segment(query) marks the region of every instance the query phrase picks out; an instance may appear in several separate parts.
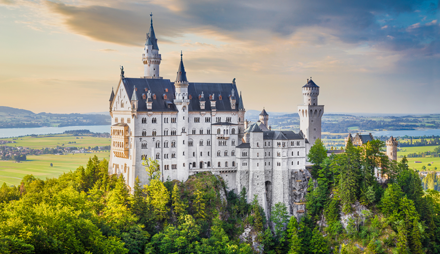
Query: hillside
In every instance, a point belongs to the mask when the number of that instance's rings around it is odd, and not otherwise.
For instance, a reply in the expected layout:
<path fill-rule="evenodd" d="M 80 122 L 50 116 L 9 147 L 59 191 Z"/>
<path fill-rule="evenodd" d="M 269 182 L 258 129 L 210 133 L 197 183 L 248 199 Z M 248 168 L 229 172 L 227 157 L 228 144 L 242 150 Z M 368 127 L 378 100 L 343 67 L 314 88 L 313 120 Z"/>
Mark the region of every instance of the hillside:
<path fill-rule="evenodd" d="M 111 123 L 111 119 L 109 115 L 97 114 L 80 114 L 76 113 L 70 114 L 58 114 L 46 113 L 44 112 L 36 114 L 31 111 L 27 110 L 14 108 L 10 107 L 0 106 L 0 128 L 18 128 L 41 127 L 60 127 L 71 126 L 94 125 L 108 125 Z"/>
<path fill-rule="evenodd" d="M 208 172 L 200 173 L 189 177 L 187 181 L 160 181 L 160 176 L 152 160 L 146 169 L 150 179 L 149 184 L 142 186 L 137 182 L 131 195 L 123 178 L 108 174 L 108 161 L 92 157 L 86 166 L 52 179 L 42 180 L 30 175 L 24 177 L 20 185 L 8 187 L 5 183 L 0 189 L 0 253 L 7 253 L 216 253 L 261 253 L 276 254 L 281 253 L 440 253 L 440 221 L 437 215 L 440 211 L 440 193 L 434 190 L 424 191 L 418 173 L 408 168 L 406 161 L 388 163 L 388 158 L 379 151 L 385 143 L 376 140 L 367 146 L 355 147 L 349 144 L 345 153 L 327 158 L 325 149 L 319 141 L 310 151 L 310 160 L 316 164 L 312 169 L 313 181 L 309 181 L 305 213 L 301 218 L 289 217 L 285 203 L 276 203 L 267 216 L 254 198 L 248 196 L 244 188 L 239 194 L 229 191 L 223 179 Z M 380 164 L 388 177 L 387 183 L 378 182 L 373 171 Z"/>

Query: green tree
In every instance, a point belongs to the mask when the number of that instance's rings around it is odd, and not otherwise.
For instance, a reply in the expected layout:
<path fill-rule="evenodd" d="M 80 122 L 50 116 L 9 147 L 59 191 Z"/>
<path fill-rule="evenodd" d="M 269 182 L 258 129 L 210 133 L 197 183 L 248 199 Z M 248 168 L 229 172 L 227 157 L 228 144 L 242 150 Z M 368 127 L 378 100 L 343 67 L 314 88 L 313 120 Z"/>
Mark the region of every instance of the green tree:
<path fill-rule="evenodd" d="M 302 252 L 302 243 L 301 239 L 298 234 L 298 224 L 297 220 L 295 216 L 292 216 L 289 221 L 289 223 L 287 227 L 289 243 L 288 246 L 288 253 L 291 254 L 301 254 Z"/>
<path fill-rule="evenodd" d="M 173 211 L 177 218 L 186 214 L 187 204 L 183 201 L 181 196 L 179 187 L 177 183 L 175 183 L 173 188 L 172 195 L 172 201 Z"/>
<path fill-rule="evenodd" d="M 312 237 L 310 243 L 310 248 L 312 253 L 327 253 L 329 252 L 329 248 L 326 240 L 322 235 L 318 229 L 318 227 L 315 227 L 312 233 Z"/>
<path fill-rule="evenodd" d="M 424 253 L 422 249 L 421 238 L 421 233 L 419 228 L 419 224 L 417 220 L 415 219 L 414 219 L 412 224 L 411 241 L 411 252 L 415 254 L 420 254 Z"/>
<path fill-rule="evenodd" d="M 316 139 L 315 144 L 311 147 L 309 152 L 307 156 L 308 157 L 308 161 L 314 164 L 313 167 L 313 175 L 316 179 L 317 172 L 319 169 L 321 164 L 327 156 L 327 151 L 321 139 Z"/>
<path fill-rule="evenodd" d="M 145 168 L 147 172 L 148 177 L 148 181 L 154 180 L 152 179 L 159 180 L 160 178 L 160 172 L 159 163 L 158 161 L 153 159 L 150 157 L 146 158 L 142 163 L 142 165 L 146 167 Z"/>
<path fill-rule="evenodd" d="M 194 194 L 193 206 L 195 210 L 195 218 L 204 219 L 206 218 L 206 202 L 204 197 L 204 193 L 198 189 L 197 189 Z"/>
<path fill-rule="evenodd" d="M 167 205 L 169 203 L 170 195 L 168 190 L 160 180 L 155 179 L 151 179 L 149 185 L 145 185 L 144 191 L 147 195 L 146 199 L 148 204 L 152 206 L 155 215 L 158 220 L 162 221 L 168 218 L 167 214 L 168 214 L 169 209 Z"/>

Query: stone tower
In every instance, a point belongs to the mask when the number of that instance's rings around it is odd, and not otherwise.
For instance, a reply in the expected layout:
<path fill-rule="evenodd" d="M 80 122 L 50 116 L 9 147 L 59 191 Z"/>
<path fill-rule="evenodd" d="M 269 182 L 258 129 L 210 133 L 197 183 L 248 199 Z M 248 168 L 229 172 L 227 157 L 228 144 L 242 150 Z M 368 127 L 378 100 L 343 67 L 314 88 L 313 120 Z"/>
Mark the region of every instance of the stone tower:
<path fill-rule="evenodd" d="M 151 18 L 150 30 L 146 38 L 146 42 L 142 56 L 142 60 L 144 65 L 144 78 L 158 79 L 162 77 L 159 76 L 159 68 L 161 61 L 161 54 L 159 54 L 159 49 L 157 43 L 157 41 L 153 27 L 152 14 L 150 14 Z"/>
<path fill-rule="evenodd" d="M 386 141 L 387 152 L 386 150 L 386 153 L 387 155 L 390 160 L 397 161 L 397 147 L 398 143 L 397 139 L 392 136 Z"/>
<path fill-rule="evenodd" d="M 321 139 L 321 119 L 324 112 L 324 105 L 318 105 L 319 87 L 313 81 L 311 77 L 310 80 L 308 79 L 306 84 L 302 87 L 303 97 L 303 104 L 298 106 L 298 112 L 300 119 L 300 129 L 309 143 L 309 147 L 313 146 L 313 145 L 317 139 Z"/>
<path fill-rule="evenodd" d="M 267 129 L 269 129 L 268 120 L 269 120 L 269 116 L 267 112 L 266 112 L 264 108 L 263 109 L 262 111 L 259 115 L 259 121 L 266 126 Z"/>
<path fill-rule="evenodd" d="M 244 107 L 242 95 L 241 91 L 240 91 L 238 108 L 239 112 L 238 114 L 239 116 L 238 126 L 239 128 L 239 136 L 238 134 L 239 142 L 238 141 L 239 145 L 241 143 L 244 136 L 244 130 L 247 129 L 247 123 L 246 125 L 245 115 L 246 111 Z"/>
<path fill-rule="evenodd" d="M 190 102 L 188 95 L 188 89 L 189 83 L 186 76 L 186 73 L 183 62 L 183 55 L 181 52 L 181 59 L 178 70 L 176 80 L 174 84 L 175 88 L 175 96 L 174 103 L 178 111 L 177 118 L 177 130 L 181 132 L 181 134 L 178 138 L 178 144 L 182 146 L 188 146 L 188 106 Z M 183 181 L 187 179 L 189 175 L 189 171 L 188 154 L 182 153 L 178 153 L 177 160 L 178 158 L 178 162 L 182 164 L 177 173 L 178 180 Z"/>

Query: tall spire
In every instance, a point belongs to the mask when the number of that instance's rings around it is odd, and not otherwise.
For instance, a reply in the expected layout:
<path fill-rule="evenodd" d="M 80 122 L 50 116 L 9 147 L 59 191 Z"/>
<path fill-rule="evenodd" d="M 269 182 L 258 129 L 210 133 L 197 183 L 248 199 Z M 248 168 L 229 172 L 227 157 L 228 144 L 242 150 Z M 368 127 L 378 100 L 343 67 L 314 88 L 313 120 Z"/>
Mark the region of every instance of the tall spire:
<path fill-rule="evenodd" d="M 114 93 L 113 86 L 112 89 L 111 95 L 109 101 L 112 102 L 114 98 L 115 94 Z"/>
<path fill-rule="evenodd" d="M 177 73 L 176 82 L 187 82 L 187 79 L 185 70 L 183 62 L 183 54 L 181 50 L 181 59 L 178 71 Z"/>
<path fill-rule="evenodd" d="M 149 33 L 147 35 L 147 40 L 146 45 L 152 45 L 152 49 L 159 50 L 158 48 L 157 41 L 154 30 L 153 25 L 152 17 L 153 15 L 152 13 L 150 14 L 151 20 Z"/>
<path fill-rule="evenodd" d="M 242 94 L 240 90 L 239 102 L 239 106 L 238 109 L 240 110 L 244 110 L 243 99 L 242 98 Z"/>

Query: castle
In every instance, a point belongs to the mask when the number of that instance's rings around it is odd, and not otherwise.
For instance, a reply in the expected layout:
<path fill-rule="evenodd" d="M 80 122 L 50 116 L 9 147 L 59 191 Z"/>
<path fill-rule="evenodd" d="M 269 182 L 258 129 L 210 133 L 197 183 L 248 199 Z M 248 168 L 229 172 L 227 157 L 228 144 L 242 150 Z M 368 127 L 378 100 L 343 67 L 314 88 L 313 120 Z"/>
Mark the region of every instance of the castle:
<path fill-rule="evenodd" d="M 317 139 L 321 138 L 321 119 L 324 112 L 324 105 L 318 105 L 319 88 L 310 77 L 302 88 L 304 102 L 297 107 L 300 118 L 300 132 L 286 131 L 272 131 L 269 125 L 269 116 L 263 108 L 259 122 L 250 124 L 245 119 L 245 110 L 242 94 L 238 91 L 235 79 L 230 83 L 209 83 L 189 82 L 184 65 L 182 53 L 175 80 L 165 79 L 160 76 L 159 67 L 162 60 L 152 22 L 149 30 L 142 56 L 144 67 L 144 75 L 140 78 L 126 78 L 121 67 L 121 76 L 116 90 L 111 93 L 109 109 L 112 121 L 111 133 L 112 141 L 109 169 L 110 173 L 123 175 L 130 189 L 134 187 L 136 176 L 143 185 L 149 181 L 142 161 L 147 157 L 152 157 L 159 162 L 162 180 L 176 180 L 184 181 L 191 175 L 207 171 L 220 176 L 226 181 L 229 188 L 238 192 L 245 187 L 250 201 L 256 194 L 259 202 L 268 213 L 275 203 L 282 202 L 287 206 L 290 214 L 297 215 L 305 211 L 304 198 L 310 173 L 306 169 L 308 151 Z"/>

